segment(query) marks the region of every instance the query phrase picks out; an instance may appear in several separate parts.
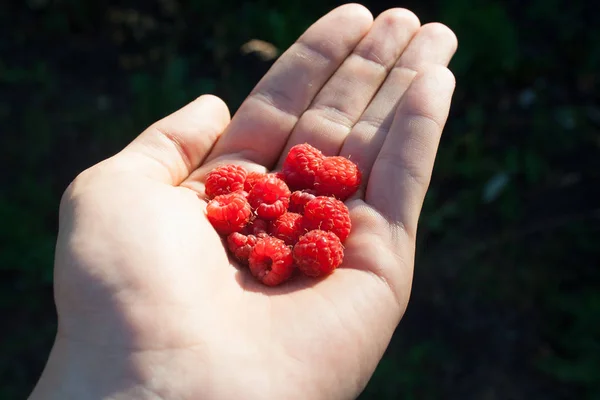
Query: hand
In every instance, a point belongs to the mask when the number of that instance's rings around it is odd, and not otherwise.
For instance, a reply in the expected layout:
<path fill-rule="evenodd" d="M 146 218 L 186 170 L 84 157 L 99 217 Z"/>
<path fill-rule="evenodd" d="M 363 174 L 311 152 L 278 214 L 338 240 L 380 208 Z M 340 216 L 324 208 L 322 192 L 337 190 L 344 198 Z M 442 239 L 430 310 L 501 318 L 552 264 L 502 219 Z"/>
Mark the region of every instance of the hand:
<path fill-rule="evenodd" d="M 65 192 L 61 206 L 55 269 L 55 294 L 59 320 L 58 333 L 48 364 L 31 398 L 292 399 L 349 399 L 357 396 L 369 380 L 406 308 L 411 287 L 417 221 L 430 178 L 439 139 L 448 114 L 455 79 L 446 67 L 456 48 L 455 35 L 439 23 L 421 26 L 416 16 L 403 9 L 388 10 L 375 20 L 362 5 L 345 5 L 332 11 L 309 28 L 260 81 L 230 123 L 227 107 L 216 97 L 204 96 L 148 128 L 120 153 L 80 174 Z M 328 155 L 347 155 L 362 169 L 364 184 L 356 197 L 348 202 L 354 228 L 346 243 L 344 264 L 325 280 L 298 279 L 272 289 L 256 282 L 247 271 L 231 264 L 220 239 L 204 216 L 203 176 L 221 162 L 234 162 L 260 172 L 278 168 L 291 145 L 309 141 Z"/>

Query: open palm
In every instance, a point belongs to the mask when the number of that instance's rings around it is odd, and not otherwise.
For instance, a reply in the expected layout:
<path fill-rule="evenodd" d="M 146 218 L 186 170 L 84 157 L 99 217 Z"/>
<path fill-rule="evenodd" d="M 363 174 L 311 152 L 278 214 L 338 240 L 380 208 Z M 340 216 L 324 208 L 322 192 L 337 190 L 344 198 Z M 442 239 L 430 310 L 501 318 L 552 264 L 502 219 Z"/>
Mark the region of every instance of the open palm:
<path fill-rule="evenodd" d="M 79 386 L 63 388 L 63 398 L 113 398 L 218 399 L 327 399 L 355 397 L 366 385 L 405 310 L 411 287 L 416 229 L 421 206 L 428 186 L 439 138 L 448 114 L 455 79 L 446 67 L 457 46 L 452 31 L 440 24 L 421 25 L 413 13 L 400 9 L 388 10 L 373 21 L 369 11 L 358 5 L 345 5 L 316 21 L 280 58 L 252 92 L 231 121 L 226 106 L 216 97 L 204 96 L 150 127 L 120 153 L 82 173 L 66 191 L 61 207 L 61 223 L 56 256 L 55 287 L 60 329 L 49 365 L 58 359 L 76 367 L 64 367 Z M 222 242 L 205 217 L 203 176 L 220 163 L 238 163 L 254 171 L 276 170 L 291 146 L 308 141 L 326 154 L 350 157 L 363 172 L 363 188 L 348 203 L 353 224 L 342 267 L 323 280 L 299 277 L 273 289 L 258 283 L 246 270 L 230 262 Z M 36 393 L 62 378 L 60 368 L 44 373 Z"/>

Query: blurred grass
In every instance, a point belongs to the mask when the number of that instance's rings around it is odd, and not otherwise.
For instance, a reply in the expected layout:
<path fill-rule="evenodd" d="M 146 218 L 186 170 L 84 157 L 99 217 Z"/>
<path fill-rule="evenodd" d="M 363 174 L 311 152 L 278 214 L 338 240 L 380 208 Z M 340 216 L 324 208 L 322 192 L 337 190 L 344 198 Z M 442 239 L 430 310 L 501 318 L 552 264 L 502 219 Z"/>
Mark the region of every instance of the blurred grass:
<path fill-rule="evenodd" d="M 458 83 L 450 119 L 443 137 L 421 222 L 415 283 L 410 307 L 374 377 L 361 397 L 367 399 L 571 399 L 600 399 L 599 246 L 599 146 L 600 33 L 592 2 L 555 0 L 509 1 L 426 0 L 402 3 L 425 22 L 440 21 L 450 26 L 459 36 L 459 50 L 451 65 Z M 282 52 L 311 22 L 339 3 L 327 0 L 238 2 L 232 1 L 126 1 L 33 0 L 7 3 L 0 11 L 0 171 L 0 308 L 9 328 L 0 345 L 0 399 L 26 398 L 43 367 L 56 325 L 51 295 L 52 267 L 58 204 L 62 191 L 79 171 L 114 153 L 150 123 L 205 92 L 220 94 L 234 110 L 270 65 L 255 55 L 243 55 L 239 48 L 251 39 L 265 40 Z M 375 14 L 397 4 L 384 0 L 365 2 Z"/>

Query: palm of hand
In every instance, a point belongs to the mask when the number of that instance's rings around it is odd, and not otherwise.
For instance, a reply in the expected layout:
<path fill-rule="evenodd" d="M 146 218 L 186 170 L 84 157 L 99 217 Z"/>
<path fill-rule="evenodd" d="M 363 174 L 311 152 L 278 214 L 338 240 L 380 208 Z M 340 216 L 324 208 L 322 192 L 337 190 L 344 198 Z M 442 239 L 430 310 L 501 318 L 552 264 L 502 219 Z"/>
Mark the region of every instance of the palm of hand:
<path fill-rule="evenodd" d="M 372 26 L 369 14 L 358 5 L 338 8 L 315 24 L 275 65 L 244 104 L 214 147 L 213 142 L 229 120 L 223 105 L 212 97 L 203 97 L 151 127 L 121 153 L 82 174 L 67 191 L 61 210 L 61 231 L 57 247 L 56 296 L 60 319 L 59 338 L 99 350 L 106 358 L 121 359 L 123 386 L 156 393 L 165 398 L 351 398 L 361 391 L 379 361 L 406 306 L 411 286 L 416 224 L 430 174 L 439 136 L 447 115 L 454 81 L 444 66 L 455 50 L 454 35 L 439 25 L 419 26 L 417 18 L 405 10 L 391 10 L 381 15 Z M 307 140 L 327 153 L 349 156 L 363 169 L 365 185 L 358 197 L 348 202 L 354 231 L 346 242 L 344 265 L 332 275 L 319 281 L 301 277 L 280 287 L 268 288 L 255 281 L 248 273 L 230 262 L 221 241 L 204 216 L 202 176 L 220 162 L 238 162 L 256 171 L 279 165 L 290 146 Z"/>

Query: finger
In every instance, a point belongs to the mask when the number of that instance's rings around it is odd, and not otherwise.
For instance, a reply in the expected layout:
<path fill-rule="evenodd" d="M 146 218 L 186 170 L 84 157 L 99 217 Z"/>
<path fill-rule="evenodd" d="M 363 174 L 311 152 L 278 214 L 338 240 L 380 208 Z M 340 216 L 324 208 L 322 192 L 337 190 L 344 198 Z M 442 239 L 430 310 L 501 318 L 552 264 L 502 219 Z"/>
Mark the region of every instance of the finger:
<path fill-rule="evenodd" d="M 417 17 L 410 11 L 403 9 L 390 9 L 378 16 L 374 22 L 372 28 L 317 95 L 314 101 L 297 123 L 283 153 L 287 154 L 288 150 L 296 144 L 308 142 L 328 155 L 337 155 L 344 140 L 369 103 L 421 24 Z"/>
<path fill-rule="evenodd" d="M 126 168 L 172 185 L 179 185 L 193 171 L 201 164 L 219 136 L 228 124 L 230 119 L 229 110 L 223 101 L 217 97 L 210 95 L 204 95 L 172 114 L 158 121 L 149 127 L 116 156 L 113 160 Z"/>
<path fill-rule="evenodd" d="M 455 84 L 454 76 L 447 68 L 438 64 L 420 65 L 418 74 L 400 102 L 389 132 L 373 166 L 367 185 L 365 201 L 389 218 L 391 222 L 402 226 L 408 234 L 414 237 L 421 208 L 430 180 L 440 137 L 448 115 Z"/>
<path fill-rule="evenodd" d="M 358 164 L 364 176 L 368 176 L 391 126 L 395 111 L 401 98 L 411 84 L 420 66 L 427 64 L 438 64 L 446 67 L 457 49 L 457 39 L 453 32 L 444 25 L 437 23 L 431 23 L 423 26 L 415 36 L 402 55 L 368 108 L 354 127 L 345 142 L 340 152 L 342 156 L 349 157 Z M 365 180 L 360 192 L 364 191 Z"/>
<path fill-rule="evenodd" d="M 398 61 L 399 66 L 411 67 L 415 69 L 424 64 L 438 64 L 447 66 L 456 51 L 458 44 L 456 36 L 452 30 L 446 26 L 440 23 L 435 22 L 423 25 L 413 39 L 402 56 Z"/>
<path fill-rule="evenodd" d="M 239 109 L 228 128 L 209 156 L 209 161 L 227 154 L 239 153 L 241 157 L 268 167 L 272 166 L 277 160 L 298 118 L 310 104 L 317 93 L 370 28 L 372 21 L 371 13 L 362 6 L 355 4 L 348 4 L 335 9 L 312 25 L 280 58 L 255 88 Z"/>

